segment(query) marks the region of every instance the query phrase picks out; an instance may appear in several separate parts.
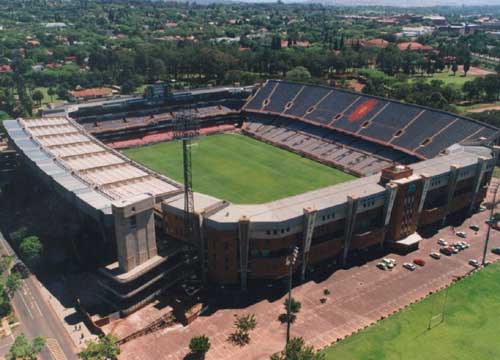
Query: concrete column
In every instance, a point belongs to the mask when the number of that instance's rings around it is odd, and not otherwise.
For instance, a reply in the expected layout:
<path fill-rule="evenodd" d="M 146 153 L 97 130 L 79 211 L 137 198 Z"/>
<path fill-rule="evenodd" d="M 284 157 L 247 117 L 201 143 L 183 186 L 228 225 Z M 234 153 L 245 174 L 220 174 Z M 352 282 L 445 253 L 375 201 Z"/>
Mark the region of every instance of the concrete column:
<path fill-rule="evenodd" d="M 239 235 L 239 242 L 240 264 L 240 273 L 241 291 L 247 291 L 248 266 L 249 248 L 250 226 L 250 220 L 247 216 L 242 216 L 239 221 L 238 225 Z"/>
<path fill-rule="evenodd" d="M 303 218 L 303 228 L 302 251 L 302 258 L 301 281 L 305 281 L 305 276 L 309 253 L 311 245 L 312 238 L 315 226 L 315 223 L 317 212 L 315 209 L 309 207 L 303 209 L 304 213 Z"/>
<path fill-rule="evenodd" d="M 347 196 L 347 205 L 345 231 L 344 238 L 345 236 L 344 243 L 344 247 L 342 263 L 345 265 L 350 247 L 353 233 L 354 229 L 359 201 L 358 197 L 352 196 Z"/>
<path fill-rule="evenodd" d="M 468 211 L 469 215 L 473 214 L 474 208 L 474 204 L 477 197 L 477 193 L 479 192 L 480 186 L 486 171 L 487 163 L 488 163 L 485 158 L 481 157 L 478 160 L 475 177 L 472 200 Z"/>
<path fill-rule="evenodd" d="M 157 255 L 154 218 L 154 197 L 144 194 L 126 200 L 118 201 L 112 203 L 112 212 L 114 217 L 115 233 L 117 248 L 119 266 L 121 271 L 125 272 L 129 271 Z"/>
<path fill-rule="evenodd" d="M 207 255 L 206 257 L 207 250 L 204 233 L 204 218 L 202 214 L 195 213 L 194 215 L 196 220 L 195 221 L 197 233 L 198 242 L 199 246 L 199 250 L 201 273 L 201 280 L 203 285 L 206 285 L 207 279 L 207 273 L 208 269 L 207 262 Z"/>
<path fill-rule="evenodd" d="M 449 212 L 450 205 L 453 198 L 456 187 L 456 185 L 458 178 L 458 172 L 459 174 L 458 167 L 455 165 L 451 165 L 450 168 L 448 183 L 447 202 L 446 200 L 445 209 L 446 209 L 445 214 L 442 220 L 442 226 L 444 226 L 446 221 L 447 216 Z"/>
<path fill-rule="evenodd" d="M 386 186 L 385 196 L 384 203 L 384 210 L 383 217 L 384 221 L 383 226 L 387 227 L 390 221 L 395 200 L 397 193 L 398 188 L 397 184 L 391 183 L 387 183 Z M 385 234 L 384 237 L 382 241 L 381 246 L 382 247 L 384 246 L 385 238 Z"/>
<path fill-rule="evenodd" d="M 418 209 L 418 214 L 420 214 L 423 209 L 428 191 L 430 186 L 430 182 L 431 178 L 424 174 L 421 175 L 421 176 L 423 184 L 422 192 L 420 197 Z"/>

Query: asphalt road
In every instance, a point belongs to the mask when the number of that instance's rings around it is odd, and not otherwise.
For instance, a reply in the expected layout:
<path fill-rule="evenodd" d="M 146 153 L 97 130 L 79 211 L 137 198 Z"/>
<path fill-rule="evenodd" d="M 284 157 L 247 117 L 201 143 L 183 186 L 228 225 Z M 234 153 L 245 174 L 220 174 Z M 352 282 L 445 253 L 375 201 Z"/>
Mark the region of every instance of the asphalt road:
<path fill-rule="evenodd" d="M 20 330 L 26 334 L 28 338 L 33 338 L 40 335 L 46 339 L 46 345 L 43 350 L 41 355 L 42 359 L 51 360 L 70 360 L 77 359 L 76 352 L 77 350 L 67 332 L 52 307 L 45 300 L 40 291 L 38 282 L 32 274 L 23 281 L 21 286 L 12 299 L 12 303 L 17 317 L 20 323 Z M 12 255 L 12 250 L 0 232 L 0 252 L 3 254 Z"/>

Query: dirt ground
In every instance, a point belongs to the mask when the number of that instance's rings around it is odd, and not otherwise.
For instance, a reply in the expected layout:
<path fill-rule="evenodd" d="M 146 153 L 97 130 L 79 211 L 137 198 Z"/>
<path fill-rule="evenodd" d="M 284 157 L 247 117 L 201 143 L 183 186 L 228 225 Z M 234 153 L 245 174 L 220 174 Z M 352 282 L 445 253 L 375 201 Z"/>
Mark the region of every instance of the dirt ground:
<path fill-rule="evenodd" d="M 468 112 L 473 113 L 479 113 L 490 110 L 500 110 L 500 105 L 493 105 L 495 106 L 491 106 L 479 108 L 476 109 L 468 110 Z"/>
<path fill-rule="evenodd" d="M 489 211 L 483 211 L 472 216 L 457 228 L 446 227 L 430 238 L 424 239 L 420 245 L 420 249 L 405 256 L 393 254 L 385 255 L 396 259 L 398 264 L 393 271 L 383 271 L 376 268 L 378 259 L 344 270 L 337 270 L 320 282 L 310 281 L 293 288 L 293 297 L 302 302 L 302 308 L 291 330 L 292 336 L 302 336 L 307 343 L 318 349 L 323 348 L 398 311 L 408 304 L 420 300 L 431 292 L 441 289 L 459 277 L 467 274 L 474 269 L 468 263 L 469 258 L 480 260 L 487 228 L 485 224 Z M 200 317 L 187 327 L 180 326 L 164 329 L 126 343 L 122 348 L 121 360 L 133 360 L 182 359 L 186 356 L 190 339 L 194 336 L 204 334 L 210 337 L 212 346 L 206 358 L 220 360 L 268 359 L 271 354 L 281 350 L 284 346 L 286 326 L 278 321 L 279 314 L 283 312 L 284 296 L 276 299 L 264 299 L 246 307 L 238 308 L 229 307 L 219 310 L 208 316 Z M 226 341 L 233 328 L 234 316 L 242 314 L 256 314 L 257 327 L 251 334 L 251 343 L 241 348 Z M 443 256 L 440 260 L 430 259 L 429 253 L 438 250 L 437 239 L 442 238 L 450 242 L 461 240 L 454 233 L 460 230 L 465 231 L 468 235 L 466 240 L 471 244 L 470 248 L 450 257 Z M 402 263 L 412 261 L 417 257 L 425 259 L 426 265 L 411 272 L 402 267 Z M 492 230 L 489 248 L 500 245 L 500 232 Z M 480 230 L 477 234 L 468 228 L 473 224 L 480 225 Z M 488 260 L 500 258 L 488 251 Z M 328 296 L 323 295 L 324 288 L 331 292 Z M 328 298 L 324 304 L 319 301 L 322 297 Z"/>
<path fill-rule="evenodd" d="M 483 76 L 491 74 L 494 74 L 494 72 L 489 70 L 482 69 L 477 67 L 471 66 L 467 74 L 470 75 Z M 463 72 L 463 65 L 459 65 L 458 67 L 458 71 L 459 73 Z"/>

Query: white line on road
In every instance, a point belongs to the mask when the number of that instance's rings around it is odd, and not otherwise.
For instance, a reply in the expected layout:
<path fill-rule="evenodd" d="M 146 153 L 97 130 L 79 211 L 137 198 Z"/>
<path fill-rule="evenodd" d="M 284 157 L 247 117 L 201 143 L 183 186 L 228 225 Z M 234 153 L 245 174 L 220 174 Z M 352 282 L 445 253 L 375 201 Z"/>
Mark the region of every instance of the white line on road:
<path fill-rule="evenodd" d="M 25 300 L 23 295 L 20 295 L 20 297 L 26 308 L 31 318 L 34 319 L 34 317 L 28 305 Z"/>

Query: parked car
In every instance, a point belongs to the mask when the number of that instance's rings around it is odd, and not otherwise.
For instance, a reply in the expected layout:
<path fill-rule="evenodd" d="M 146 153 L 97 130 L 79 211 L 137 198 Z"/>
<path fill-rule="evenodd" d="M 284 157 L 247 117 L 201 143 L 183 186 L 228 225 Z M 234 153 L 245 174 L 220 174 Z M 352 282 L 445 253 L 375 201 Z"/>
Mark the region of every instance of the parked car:
<path fill-rule="evenodd" d="M 444 247 L 439 250 L 440 252 L 441 253 L 445 255 L 450 256 L 454 253 L 453 250 L 453 248 L 449 246 L 445 247 Z"/>
<path fill-rule="evenodd" d="M 468 263 L 472 266 L 476 268 L 480 267 L 480 265 L 478 261 L 474 259 L 470 259 Z"/>
<path fill-rule="evenodd" d="M 492 248 L 491 251 L 493 254 L 500 255 L 500 247 L 494 247 L 496 248 Z"/>
<path fill-rule="evenodd" d="M 456 232 L 456 235 L 462 238 L 466 238 L 467 236 L 467 234 L 463 231 L 460 231 Z"/>
<path fill-rule="evenodd" d="M 470 225 L 469 228 L 474 231 L 476 232 L 480 230 L 479 226 L 474 224 L 475 225 Z"/>
<path fill-rule="evenodd" d="M 414 258 L 413 263 L 419 266 L 425 266 L 425 262 L 426 264 L 425 260 L 418 258 L 416 259 L 415 260 Z"/>
<path fill-rule="evenodd" d="M 378 268 L 382 270 L 387 270 L 388 268 L 386 264 L 387 263 L 382 262 L 379 262 L 377 265 Z"/>
<path fill-rule="evenodd" d="M 414 264 L 410 263 L 405 263 L 404 262 L 403 267 L 408 270 L 413 271 L 417 268 L 416 267 Z"/>
<path fill-rule="evenodd" d="M 397 264 L 395 259 L 389 258 L 384 258 L 383 257 L 382 262 L 385 263 L 388 269 L 393 269 L 396 265 Z"/>
<path fill-rule="evenodd" d="M 441 254 L 437 252 L 431 252 L 429 256 L 435 259 L 439 260 L 441 258 Z"/>
<path fill-rule="evenodd" d="M 447 241 L 443 240 L 445 239 L 439 238 L 441 239 L 438 239 L 437 243 L 439 244 L 437 245 L 446 246 L 448 245 Z"/>

